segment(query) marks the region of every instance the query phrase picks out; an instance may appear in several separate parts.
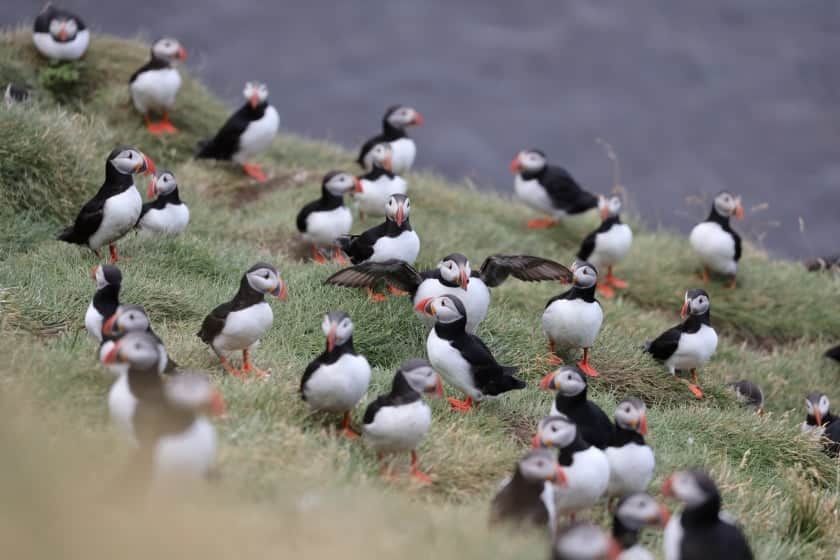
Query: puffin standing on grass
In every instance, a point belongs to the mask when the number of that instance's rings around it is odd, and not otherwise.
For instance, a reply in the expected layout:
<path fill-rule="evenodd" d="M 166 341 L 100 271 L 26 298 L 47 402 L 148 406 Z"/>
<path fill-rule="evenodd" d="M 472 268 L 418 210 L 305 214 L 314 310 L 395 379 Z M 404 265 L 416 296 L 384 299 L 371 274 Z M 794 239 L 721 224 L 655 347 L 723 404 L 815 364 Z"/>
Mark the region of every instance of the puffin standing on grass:
<path fill-rule="evenodd" d="M 102 330 L 105 320 L 115 313 L 119 305 L 119 294 L 121 286 L 122 276 L 121 271 L 114 265 L 105 264 L 94 266 L 90 274 L 96 285 L 96 290 L 86 312 L 84 321 L 86 329 L 96 340 L 101 342 L 103 337 Z"/>
<path fill-rule="evenodd" d="M 275 108 L 268 103 L 268 89 L 266 85 L 258 82 L 247 82 L 243 94 L 248 101 L 231 116 L 213 138 L 200 143 L 198 152 L 195 157 L 201 159 L 231 160 L 241 165 L 245 173 L 259 182 L 266 182 L 267 178 L 259 164 L 249 163 L 248 160 L 268 149 L 277 134 L 279 126 L 279 116 Z"/>
<path fill-rule="evenodd" d="M 510 168 L 515 175 L 514 189 L 517 197 L 534 210 L 551 216 L 547 219 L 533 219 L 528 222 L 528 228 L 544 228 L 554 226 L 568 216 L 582 213 L 596 207 L 598 200 L 596 196 L 584 190 L 563 167 L 548 165 L 545 154 L 538 150 L 526 150 L 518 153 L 511 163 Z"/>
<path fill-rule="evenodd" d="M 610 465 L 610 475 L 607 495 L 612 498 L 620 498 L 626 495 L 647 491 L 655 469 L 655 458 L 652 448 L 646 444 L 644 437 L 647 433 L 646 406 L 639 398 L 627 398 L 619 403 L 615 412 L 615 424 L 612 441 L 606 449 L 605 453 Z"/>
<path fill-rule="evenodd" d="M 443 387 L 439 377 L 426 360 L 415 358 L 403 363 L 395 375 L 390 392 L 380 396 L 367 407 L 364 416 L 362 429 L 365 441 L 376 451 L 378 461 L 383 462 L 385 453 L 411 452 L 411 477 L 423 484 L 431 484 L 431 478 L 419 469 L 416 449 L 428 432 L 432 418 L 431 408 L 423 401 L 423 393 L 442 397 Z M 383 464 L 382 475 L 389 475 L 389 469 Z"/>
<path fill-rule="evenodd" d="M 313 410 L 344 414 L 340 434 L 350 438 L 356 438 L 359 434 L 352 430 L 350 423 L 352 410 L 366 394 L 371 379 L 371 368 L 366 358 L 355 351 L 352 338 L 354 326 L 349 316 L 344 311 L 332 311 L 324 316 L 322 330 L 326 338 L 326 349 L 308 365 L 301 379 L 300 392 L 302 398 Z"/>
<path fill-rule="evenodd" d="M 189 223 L 190 213 L 186 204 L 180 199 L 177 181 L 173 173 L 167 169 L 157 173 L 153 178 L 148 188 L 147 196 L 151 201 L 143 204 L 136 227 L 142 231 L 154 233 L 177 235 L 183 232 Z"/>
<path fill-rule="evenodd" d="M 640 534 L 645 527 L 650 526 L 665 527 L 670 519 L 670 513 L 666 507 L 657 503 L 650 495 L 644 492 L 639 492 L 626 495 L 617 504 L 613 518 L 613 538 L 620 544 L 622 551 L 617 560 L 654 560 L 653 554 L 638 542 Z"/>
<path fill-rule="evenodd" d="M 539 388 L 543 390 L 549 390 L 558 391 L 550 412 L 552 416 L 565 415 L 575 423 L 580 431 L 583 439 L 600 449 L 605 449 L 612 443 L 614 427 L 606 413 L 597 405 L 586 397 L 588 389 L 586 376 L 576 366 L 563 366 L 557 370 L 549 373 L 540 381 Z"/>
<path fill-rule="evenodd" d="M 181 86 L 181 77 L 179 71 L 171 64 L 176 61 L 184 61 L 187 57 L 186 51 L 175 38 L 163 38 L 158 40 L 151 46 L 151 60 L 134 72 L 129 81 L 129 88 L 134 106 L 143 115 L 149 133 L 156 135 L 164 133 L 177 133 L 176 129 L 169 120 L 169 113 L 174 106 L 176 96 Z M 153 111 L 162 113 L 162 121 L 153 123 L 149 114 Z"/>
<path fill-rule="evenodd" d="M 759 415 L 764 415 L 764 404 L 765 400 L 763 392 L 760 386 L 755 383 L 748 380 L 741 380 L 726 385 L 734 391 L 736 399 L 741 403 L 749 407 L 754 408 Z"/>
<path fill-rule="evenodd" d="M 725 191 L 720 193 L 715 197 L 709 217 L 694 227 L 690 234 L 689 239 L 692 248 L 700 257 L 704 267 L 702 276 L 705 283 L 710 282 L 710 272 L 714 272 L 731 277 L 729 288 L 736 288 L 737 264 L 741 257 L 741 237 L 730 227 L 730 217 L 734 216 L 739 220 L 743 219 L 744 211 L 741 202 L 741 198 Z"/>
<path fill-rule="evenodd" d="M 241 280 L 239 288 L 233 299 L 218 306 L 205 318 L 197 335 L 216 353 L 225 369 L 235 377 L 243 378 L 253 371 L 258 376 L 264 376 L 268 373 L 256 368 L 250 363 L 249 350 L 266 333 L 273 323 L 273 313 L 270 305 L 266 302 L 264 297 L 267 293 L 284 301 L 287 299 L 287 289 L 277 270 L 270 264 L 259 262 L 246 271 Z M 241 370 L 233 367 L 225 357 L 224 352 L 243 351 L 243 362 Z"/>
<path fill-rule="evenodd" d="M 577 255 L 577 260 L 588 262 L 602 272 L 606 269 L 606 276 L 598 285 L 598 290 L 601 295 L 608 298 L 614 297 L 615 293 L 614 288 L 627 288 L 627 283 L 613 276 L 613 266 L 621 262 L 626 256 L 632 244 L 633 236 L 631 228 L 620 221 L 620 213 L 622 204 L 620 196 L 605 197 L 598 196 L 598 205 L 602 218 L 602 224 L 584 239 Z"/>
<path fill-rule="evenodd" d="M 400 260 L 391 260 L 383 262 L 367 262 L 334 273 L 326 282 L 344 287 L 366 287 L 371 289 L 382 281 L 407 291 L 411 294 L 414 305 L 427 298 L 450 294 L 459 298 L 465 306 L 467 317 L 466 332 L 473 333 L 487 314 L 490 302 L 490 288 L 498 286 L 511 276 L 527 282 L 548 280 L 571 281 L 572 272 L 562 264 L 544 258 L 525 255 L 492 255 L 486 258 L 478 271 L 471 270 L 470 263 L 464 254 L 454 253 L 444 257 L 434 269 L 419 272 L 409 264 Z M 434 326 L 434 319 L 417 310 L 417 314 L 428 327 Z"/>
<path fill-rule="evenodd" d="M 709 296 L 703 289 L 692 289 L 686 292 L 680 315 L 685 319 L 683 323 L 668 330 L 652 341 L 645 342 L 643 349 L 668 368 L 671 374 L 676 374 L 676 370 L 691 370 L 691 382 L 685 381 L 696 398 L 703 398 L 703 393 L 699 386 L 697 375 L 697 369 L 708 362 L 716 350 L 718 337 L 710 322 L 710 303 Z"/>
<path fill-rule="evenodd" d="M 364 175 L 360 175 L 353 198 L 363 220 L 365 216 L 381 217 L 385 215 L 388 200 L 391 194 L 407 194 L 408 187 L 405 180 L 392 172 L 393 150 L 389 143 L 378 143 L 370 150 L 370 170 Z"/>
<path fill-rule="evenodd" d="M 828 397 L 823 393 L 816 391 L 808 394 L 806 398 L 806 403 L 807 413 L 806 420 L 802 426 L 803 431 L 808 432 L 812 432 L 824 438 L 824 449 L 829 456 L 836 457 L 840 454 L 840 418 L 832 414 Z"/>
<path fill-rule="evenodd" d="M 99 249 L 106 244 L 109 246 L 111 262 L 115 264 L 119 259 L 115 242 L 133 229 L 142 211 L 142 200 L 131 176 L 139 173 L 152 174 L 156 171 L 152 160 L 133 147 L 118 147 L 111 152 L 106 161 L 106 171 L 105 180 L 96 195 L 82 207 L 73 224 L 57 236 L 58 240 L 80 245 L 86 245 L 100 258 Z"/>
<path fill-rule="evenodd" d="M 350 173 L 338 171 L 333 171 L 326 174 L 322 181 L 320 198 L 305 205 L 297 215 L 296 225 L 304 240 L 311 244 L 314 261 L 320 263 L 327 262 L 321 250 L 328 248 L 333 250 L 333 261 L 347 263 L 341 251 L 336 245 L 336 241 L 339 237 L 346 236 L 351 230 L 353 221 L 352 214 L 344 204 L 343 195 L 358 188 L 358 180 Z"/>
<path fill-rule="evenodd" d="M 596 377 L 600 374 L 589 364 L 590 349 L 599 333 L 603 318 L 603 312 L 600 304 L 595 297 L 595 293 L 598 280 L 598 272 L 594 266 L 586 262 L 577 262 L 572 266 L 573 284 L 571 289 L 549 300 L 542 315 L 542 327 L 549 341 L 550 355 L 549 360 L 554 364 L 563 364 L 562 360 L 557 354 L 557 348 L 583 348 L 583 358 L 578 364 L 579 368 L 588 375 Z"/>
<path fill-rule="evenodd" d="M 484 399 L 497 397 L 505 392 L 524 388 L 528 384 L 514 376 L 517 367 L 500 365 L 482 340 L 476 336 L 466 332 L 466 310 L 460 299 L 450 294 L 421 300 L 416 306 L 417 311 L 435 317 L 436 321 L 434 328 L 429 333 L 426 346 L 429 360 L 433 367 L 449 383 L 467 395 L 466 400 L 462 401 L 452 398 L 447 399 L 454 411 L 467 412 Z"/>
<path fill-rule="evenodd" d="M 373 156 L 372 152 L 374 147 L 378 144 L 385 142 L 389 143 L 392 150 L 392 171 L 397 174 L 405 173 L 411 169 L 416 155 L 416 146 L 413 140 L 407 136 L 405 128 L 411 126 L 421 126 L 424 122 L 422 115 L 413 108 L 395 104 L 387 109 L 382 120 L 383 131 L 365 142 L 361 148 L 357 160 L 358 164 L 365 169 L 371 169 Z"/>
<path fill-rule="evenodd" d="M 34 19 L 33 41 L 37 50 L 44 56 L 52 60 L 65 61 L 79 60 L 85 53 L 90 41 L 90 34 L 84 22 L 77 16 L 67 11 L 58 9 L 48 3 L 43 11 Z"/>

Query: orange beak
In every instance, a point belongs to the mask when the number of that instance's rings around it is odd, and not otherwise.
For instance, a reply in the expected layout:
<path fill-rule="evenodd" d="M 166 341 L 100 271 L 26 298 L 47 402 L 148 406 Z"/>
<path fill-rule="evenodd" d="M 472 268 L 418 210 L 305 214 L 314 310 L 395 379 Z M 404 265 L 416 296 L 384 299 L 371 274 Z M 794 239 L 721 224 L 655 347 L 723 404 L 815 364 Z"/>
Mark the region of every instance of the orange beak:
<path fill-rule="evenodd" d="M 555 372 L 550 372 L 543 377 L 539 383 L 539 390 L 549 390 L 553 389 L 553 384 Z"/>
<path fill-rule="evenodd" d="M 537 449 L 541 447 L 541 441 L 539 437 L 539 432 L 537 432 L 532 439 L 532 449 Z"/>
<path fill-rule="evenodd" d="M 461 268 L 460 271 L 460 283 L 463 290 L 467 290 L 469 282 L 469 277 L 467 274 L 465 269 Z"/>
<path fill-rule="evenodd" d="M 102 363 L 106 365 L 117 363 L 119 356 L 119 352 L 121 344 L 120 342 L 116 342 L 111 349 L 102 359 Z"/>
<path fill-rule="evenodd" d="M 553 482 L 560 486 L 565 487 L 569 484 L 564 470 L 562 466 L 558 465 L 556 469 L 554 474 L 554 478 Z"/>
<path fill-rule="evenodd" d="M 683 303 L 680 314 L 681 318 L 683 318 L 687 317 L 689 308 L 689 301 L 687 300 Z"/>
<path fill-rule="evenodd" d="M 256 93 L 251 95 L 249 102 L 252 107 L 252 108 L 256 109 L 256 108 L 259 104 L 259 97 Z"/>
<path fill-rule="evenodd" d="M 361 182 L 358 178 L 355 178 L 355 192 L 359 193 L 363 193 L 364 191 Z"/>
<path fill-rule="evenodd" d="M 607 206 L 605 205 L 601 210 L 601 215 L 602 221 L 607 219 L 609 215 L 609 210 Z"/>
<path fill-rule="evenodd" d="M 404 207 L 402 203 L 398 206 L 396 218 L 396 222 L 398 226 L 401 226 L 404 221 Z"/>
<path fill-rule="evenodd" d="M 383 168 L 390 172 L 392 171 L 392 159 L 393 158 L 389 157 L 383 162 Z"/>
<path fill-rule="evenodd" d="M 91 270 L 91 278 L 95 280 L 96 280 L 96 276 L 97 270 L 99 267 L 99 265 L 95 265 Z"/>
<path fill-rule="evenodd" d="M 60 41 L 64 41 L 67 39 L 67 35 L 66 28 L 65 24 L 62 24 L 59 30 L 58 37 Z"/>
<path fill-rule="evenodd" d="M 153 177 L 150 182 L 147 193 L 147 198 L 151 199 L 157 196 L 156 181 L 156 177 Z"/>
<path fill-rule="evenodd" d="M 187 58 L 187 53 L 183 46 L 181 46 L 178 51 L 177 56 L 180 60 L 186 60 Z"/>
<path fill-rule="evenodd" d="M 422 300 L 415 305 L 415 310 L 426 315 L 434 316 L 435 312 L 432 302 L 434 298 L 430 297 Z"/>
<path fill-rule="evenodd" d="M 210 411 L 213 416 L 220 417 L 224 415 L 226 411 L 226 407 L 225 403 L 221 394 L 218 390 L 214 390 L 210 403 Z"/>
<path fill-rule="evenodd" d="M 640 418 L 639 427 L 639 433 L 642 435 L 646 435 L 648 430 L 645 413 L 642 413 Z"/>
<path fill-rule="evenodd" d="M 519 158 L 517 155 L 511 162 L 509 167 L 510 167 L 511 172 L 516 173 L 518 173 L 520 168 Z"/>
<path fill-rule="evenodd" d="M 435 385 L 426 392 L 433 394 L 436 397 L 442 397 L 444 392 L 442 382 L 440 377 L 436 375 L 436 380 Z"/>
<path fill-rule="evenodd" d="M 424 119 L 422 115 L 418 112 L 415 111 L 415 115 L 412 124 L 416 126 L 420 126 L 424 124 Z"/>
<path fill-rule="evenodd" d="M 822 417 L 821 413 L 819 409 L 815 409 L 814 414 L 816 422 L 818 426 L 822 426 Z"/>
<path fill-rule="evenodd" d="M 117 313 L 113 313 L 103 324 L 102 329 L 102 334 L 109 336 L 113 336 L 113 327 L 117 317 Z"/>
<path fill-rule="evenodd" d="M 280 280 L 274 290 L 270 291 L 270 294 L 275 297 L 280 299 L 282 301 L 287 301 L 288 297 L 287 288 L 285 283 L 281 280 Z"/>
<path fill-rule="evenodd" d="M 744 210 L 742 205 L 740 201 L 738 201 L 735 210 L 735 215 L 736 219 L 741 220 L 743 220 L 744 216 Z"/>
<path fill-rule="evenodd" d="M 659 524 L 662 528 L 666 526 L 670 519 L 670 512 L 665 505 L 660 505 L 659 516 Z"/>
<path fill-rule="evenodd" d="M 156 170 L 154 163 L 149 157 L 143 154 L 143 161 L 137 164 L 135 168 L 135 172 L 138 173 L 142 172 L 145 175 L 155 174 Z"/>
<path fill-rule="evenodd" d="M 616 539 L 611 537 L 609 547 L 607 554 L 607 560 L 618 560 L 622 554 L 623 550 L 620 544 Z"/>
<path fill-rule="evenodd" d="M 335 342 L 337 325 L 334 323 L 332 323 L 327 337 L 327 351 L 332 352 L 335 346 Z"/>
<path fill-rule="evenodd" d="M 673 477 L 668 477 L 664 482 L 661 491 L 662 495 L 668 497 L 675 497 L 673 490 Z"/>

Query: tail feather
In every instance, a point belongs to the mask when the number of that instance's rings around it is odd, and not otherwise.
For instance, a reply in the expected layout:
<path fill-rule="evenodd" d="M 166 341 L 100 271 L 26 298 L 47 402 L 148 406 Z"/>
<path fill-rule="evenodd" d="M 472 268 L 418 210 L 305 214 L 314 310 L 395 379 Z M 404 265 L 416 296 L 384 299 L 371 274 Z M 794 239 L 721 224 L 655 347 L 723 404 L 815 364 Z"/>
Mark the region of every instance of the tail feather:
<path fill-rule="evenodd" d="M 836 347 L 832 348 L 826 352 L 825 356 L 832 359 L 840 362 L 840 345 L 836 346 Z"/>
<path fill-rule="evenodd" d="M 516 377 L 515 374 L 518 368 L 510 366 L 502 366 L 502 376 L 489 385 L 485 390 L 485 393 L 492 396 L 498 395 L 513 390 L 518 390 L 523 389 L 527 386 L 527 382 Z"/>
<path fill-rule="evenodd" d="M 77 235 L 73 226 L 69 226 L 56 236 L 56 239 L 62 241 L 75 244 L 85 244 L 86 240 L 79 239 Z"/>

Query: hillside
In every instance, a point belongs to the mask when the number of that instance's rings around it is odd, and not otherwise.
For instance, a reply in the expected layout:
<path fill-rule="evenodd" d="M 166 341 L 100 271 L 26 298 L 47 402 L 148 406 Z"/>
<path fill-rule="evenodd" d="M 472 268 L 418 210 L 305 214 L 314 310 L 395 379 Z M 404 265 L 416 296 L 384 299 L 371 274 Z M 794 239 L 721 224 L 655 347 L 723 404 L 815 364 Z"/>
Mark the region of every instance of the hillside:
<path fill-rule="evenodd" d="M 283 134 L 261 160 L 271 176 L 267 185 L 256 185 L 230 166 L 191 161 L 192 147 L 221 124 L 229 111 L 198 82 L 187 77 L 172 119 L 182 132 L 173 138 L 150 137 L 128 101 L 127 77 L 146 60 L 146 46 L 100 35 L 75 73 L 48 68 L 30 45 L 28 31 L 7 31 L 0 36 L 0 83 L 24 81 L 37 86 L 33 104 L 0 109 L 0 324 L 5 356 L 0 365 L 0 441 L 7 466 L 0 477 L 0 511 L 7 520 L 0 533 L 24 557 L 74 551 L 79 556 L 140 555 L 148 546 L 159 552 L 182 551 L 211 558 L 289 552 L 306 559 L 340 554 L 347 559 L 398 554 L 406 558 L 543 558 L 547 546 L 539 537 L 486 529 L 487 506 L 496 486 L 528 444 L 537 421 L 549 410 L 551 395 L 535 390 L 536 383 L 549 369 L 539 318 L 546 301 L 562 287 L 508 282 L 493 292 L 494 303 L 479 332 L 503 363 L 516 364 L 532 386 L 465 415 L 452 415 L 443 401 L 433 402 L 434 425 L 420 452 L 422 465 L 436 481 L 429 489 L 380 481 L 373 454 L 360 444 L 338 440 L 330 433 L 333 419 L 311 416 L 297 394 L 302 369 L 322 349 L 321 313 L 341 307 L 354 318 L 356 347 L 376 367 L 368 401 L 384 390 L 401 360 L 424 354 L 423 330 L 402 297 L 371 305 L 362 293 L 321 284 L 335 266 L 319 266 L 299 260 L 293 219 L 301 205 L 317 196 L 322 175 L 333 168 L 356 172 L 352 154 L 324 143 Z M 700 376 L 707 398 L 699 403 L 660 366 L 639 351 L 639 344 L 677 322 L 684 291 L 700 283 L 686 240 L 668 232 L 637 231 L 632 255 L 619 271 L 631 284 L 625 295 L 604 303 L 605 321 L 592 360 L 603 376 L 592 384 L 591 397 L 609 412 L 622 397 L 635 394 L 649 403 L 650 440 L 658 457 L 653 490 L 674 469 L 698 465 L 708 468 L 721 486 L 726 508 L 742 522 L 760 559 L 830 558 L 840 544 L 840 468 L 800 434 L 805 392 L 821 388 L 840 406 L 837 366 L 821 357 L 840 331 L 840 285 L 829 277 L 808 273 L 797 263 L 775 261 L 747 246 L 737 291 L 711 284 L 712 320 L 722 336 L 717 355 Z M 187 233 L 180 238 L 148 240 L 133 235 L 121 243 L 124 301 L 144 304 L 172 356 L 181 364 L 215 372 L 230 410 L 221 422 L 221 481 L 203 497 L 133 508 L 99 507 L 127 454 L 108 429 L 105 397 L 109 381 L 95 361 L 95 346 L 83 329 L 83 316 L 94 288 L 88 273 L 96 261 L 89 251 L 52 240 L 101 184 L 105 154 L 120 143 L 133 144 L 174 173 L 193 216 Z M 596 224 L 594 215 L 543 232 L 524 228 L 530 212 L 502 198 L 423 173 L 408 176 L 413 209 L 411 219 L 423 242 L 419 263 L 430 266 L 454 250 L 468 254 L 475 268 L 491 252 L 528 252 L 570 263 L 580 239 Z M 254 354 L 255 363 L 273 371 L 269 381 L 245 384 L 227 377 L 195 334 L 207 311 L 233 294 L 243 271 L 259 259 L 275 263 L 289 287 L 289 301 L 273 303 L 276 323 Z M 735 404 L 724 383 L 745 377 L 759 383 L 765 390 L 768 414 L 761 418 Z M 283 118 L 283 91 L 271 95 Z M 45 523 L 56 537 L 42 540 Z M 67 85 L 56 95 L 44 86 Z M 374 222 L 353 225 L 358 232 Z"/>

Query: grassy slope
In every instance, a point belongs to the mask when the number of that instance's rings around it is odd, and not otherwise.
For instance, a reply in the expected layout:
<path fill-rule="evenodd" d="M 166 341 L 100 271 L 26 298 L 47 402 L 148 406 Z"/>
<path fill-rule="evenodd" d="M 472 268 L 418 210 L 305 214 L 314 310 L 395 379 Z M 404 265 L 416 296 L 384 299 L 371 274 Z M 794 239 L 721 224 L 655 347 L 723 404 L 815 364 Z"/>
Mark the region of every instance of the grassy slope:
<path fill-rule="evenodd" d="M 324 287 L 321 282 L 331 270 L 295 260 L 294 217 L 301 204 L 317 195 L 321 174 L 332 168 L 354 169 L 351 156 L 336 147 L 283 135 L 263 159 L 273 176 L 268 186 L 255 186 L 230 167 L 189 161 L 192 146 L 222 121 L 227 111 L 196 82 L 187 78 L 173 120 L 183 131 L 174 140 L 149 137 L 130 106 L 125 81 L 147 52 L 137 44 L 98 36 L 85 61 L 77 93 L 61 102 L 41 90 L 34 106 L 0 111 L 0 306 L 0 329 L 8 343 L 0 379 L 7 387 L 26 391 L 15 402 L 51 405 L 38 415 L 58 450 L 72 440 L 67 477 L 76 492 L 109 478 L 125 451 L 109 439 L 103 406 L 107 383 L 93 359 L 94 344 L 80 328 L 92 288 L 87 272 L 94 263 L 91 253 L 50 240 L 100 184 L 104 156 L 117 143 L 134 143 L 161 166 L 174 170 L 193 214 L 189 233 L 176 240 L 127 239 L 120 248 L 134 259 L 124 265 L 124 301 L 143 303 L 178 363 L 218 371 L 214 359 L 194 335 L 208 309 L 232 295 L 242 271 L 258 259 L 275 261 L 289 285 L 290 302 L 275 305 L 276 324 L 255 353 L 257 363 L 274 371 L 270 382 L 249 384 L 219 378 L 231 412 L 221 424 L 223 482 L 202 522 L 209 528 L 228 526 L 256 548 L 291 546 L 303 556 L 371 547 L 382 553 L 407 545 L 411 557 L 427 557 L 429 546 L 441 557 L 539 557 L 544 545 L 534 538 L 515 539 L 485 530 L 486 506 L 497 482 L 521 453 L 537 419 L 547 412 L 551 396 L 529 388 L 464 417 L 450 414 L 442 402 L 433 403 L 435 423 L 420 456 L 437 483 L 429 490 L 380 483 L 372 456 L 363 446 L 335 440 L 328 432 L 330 419 L 311 417 L 297 395 L 299 377 L 308 360 L 321 349 L 320 314 L 332 308 L 344 308 L 355 319 L 357 345 L 375 367 L 369 400 L 386 387 L 399 361 L 424 352 L 423 332 L 402 298 L 375 307 L 354 291 Z M 657 480 L 675 468 L 703 464 L 721 481 L 727 509 L 742 520 L 761 558 L 825 557 L 840 544 L 838 467 L 797 434 L 804 392 L 836 387 L 837 367 L 821 358 L 829 333 L 840 333 L 840 298 L 837 281 L 808 274 L 795 264 L 775 262 L 748 247 L 737 292 L 711 286 L 713 320 L 723 336 L 717 356 L 700 375 L 709 399 L 693 403 L 684 387 L 637 350 L 639 343 L 674 323 L 684 290 L 697 284 L 695 265 L 682 238 L 663 232 L 638 232 L 631 257 L 620 271 L 632 284 L 626 296 L 605 303 L 606 321 L 593 357 L 603 376 L 592 388 L 593 399 L 609 410 L 625 394 L 641 395 L 650 403 L 650 439 L 658 454 Z M 421 263 L 431 265 L 447 252 L 462 251 L 477 261 L 494 251 L 534 252 L 567 262 L 595 218 L 585 218 L 549 231 L 526 231 L 527 211 L 489 194 L 476 193 L 426 174 L 411 175 L 412 222 L 423 240 Z M 539 316 L 546 300 L 561 288 L 554 285 L 526 285 L 512 281 L 494 292 L 494 305 L 480 332 L 503 362 L 519 365 L 532 382 L 547 372 Z M 8 32 L 0 40 L 0 84 L 12 78 L 36 84 L 41 65 L 23 32 Z M 745 376 L 764 385 L 770 414 L 761 419 L 735 405 L 722 384 Z M 69 505 L 55 502 L 51 487 L 40 488 L 40 501 L 26 502 L 36 516 L 53 507 L 56 525 L 68 530 Z M 342 504 L 354 504 L 353 522 L 345 530 L 312 532 L 313 515 L 327 527 L 341 523 Z M 315 488 L 332 506 L 293 507 L 302 495 Z M 222 555 L 228 543 L 211 530 L 207 550 Z M 44 451 L 23 446 L 20 460 L 38 462 Z M 157 546 L 191 537 L 164 531 Z M 100 455 L 103 444 L 109 452 L 92 466 L 85 457 Z M 162 527 L 144 516 L 138 527 Z M 2 435 L 19 434 L 13 420 Z M 273 96 L 282 113 L 282 91 Z"/>

